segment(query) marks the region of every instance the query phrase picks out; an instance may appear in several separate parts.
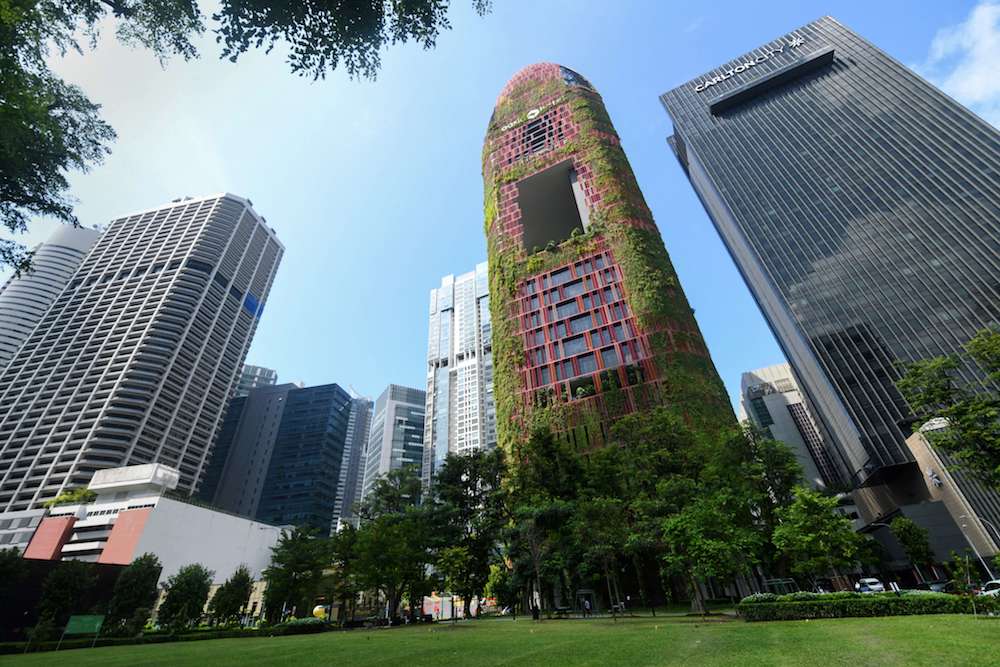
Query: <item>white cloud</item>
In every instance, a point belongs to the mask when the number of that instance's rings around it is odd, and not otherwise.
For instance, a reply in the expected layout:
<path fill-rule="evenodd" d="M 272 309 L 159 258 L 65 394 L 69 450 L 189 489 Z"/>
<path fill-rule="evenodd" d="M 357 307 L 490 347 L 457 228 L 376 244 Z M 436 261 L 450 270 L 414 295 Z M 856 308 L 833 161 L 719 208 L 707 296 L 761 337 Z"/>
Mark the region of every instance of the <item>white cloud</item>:
<path fill-rule="evenodd" d="M 927 60 L 915 69 L 956 99 L 996 126 L 1000 126 L 1000 48 L 1000 4 L 987 0 L 974 7 L 966 20 L 959 24 L 939 29 L 932 42 Z"/>
<path fill-rule="evenodd" d="M 684 33 L 692 33 L 696 31 L 701 27 L 704 22 L 704 17 L 697 17 L 683 28 Z"/>

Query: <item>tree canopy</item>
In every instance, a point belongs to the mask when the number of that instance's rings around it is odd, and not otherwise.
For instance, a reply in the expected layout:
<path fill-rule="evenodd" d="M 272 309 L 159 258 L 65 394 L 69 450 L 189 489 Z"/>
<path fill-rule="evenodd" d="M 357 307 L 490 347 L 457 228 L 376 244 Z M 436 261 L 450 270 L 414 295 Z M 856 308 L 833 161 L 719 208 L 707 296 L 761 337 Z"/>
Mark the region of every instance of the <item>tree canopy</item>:
<path fill-rule="evenodd" d="M 88 611 L 80 606 L 96 584 L 96 576 L 89 564 L 81 561 L 62 561 L 47 576 L 43 583 L 41 599 L 39 605 L 40 624 L 45 620 L 57 626 L 64 624 L 71 614 Z"/>
<path fill-rule="evenodd" d="M 947 421 L 947 428 L 931 431 L 927 435 L 931 442 L 953 456 L 960 464 L 995 488 L 1000 489 L 1000 392 L 996 391 L 1000 383 L 1000 329 L 983 329 L 964 345 L 964 354 L 930 358 L 908 365 L 897 386 L 920 421 L 939 416 Z M 984 383 L 961 383 L 957 374 L 962 366 L 979 368 L 984 376 Z"/>
<path fill-rule="evenodd" d="M 32 216 L 46 216 L 68 224 L 77 224 L 67 178 L 69 171 L 87 171 L 103 161 L 116 134 L 100 116 L 100 106 L 90 101 L 81 89 L 62 80 L 49 68 L 52 57 L 96 45 L 102 25 L 112 22 L 118 40 L 132 47 L 150 49 L 164 64 L 170 57 L 197 58 L 196 40 L 206 31 L 206 18 L 197 0 L 0 0 L 0 151 L 0 225 L 15 234 L 25 232 Z M 413 40 L 426 49 L 432 48 L 441 32 L 449 29 L 450 0 L 322 0 L 310 2 L 282 2 L 275 0 L 223 0 L 211 17 L 213 34 L 223 57 L 235 62 L 246 50 L 262 48 L 268 53 L 280 45 L 292 72 L 318 79 L 342 66 L 352 78 L 375 79 L 381 64 L 381 54 L 388 46 Z M 30 267 L 30 253 L 15 241 L 0 238 L 0 267 L 10 266 L 19 272 Z M 490 0 L 471 0 L 480 16 L 490 10 Z"/>
<path fill-rule="evenodd" d="M 44 503 L 44 507 L 50 508 L 62 505 L 85 504 L 93 501 L 96 497 L 96 493 L 85 487 L 79 487 L 64 491 L 54 498 Z"/>
<path fill-rule="evenodd" d="M 930 545 L 928 531 L 905 516 L 897 516 L 890 523 L 891 532 L 903 548 L 907 556 L 923 579 L 923 574 L 920 567 L 934 564 L 935 557 Z"/>
<path fill-rule="evenodd" d="M 213 572 L 199 564 L 191 564 L 183 567 L 167 580 L 165 597 L 158 610 L 157 620 L 160 625 L 176 630 L 185 629 L 196 623 L 202 616 L 212 583 Z"/>
<path fill-rule="evenodd" d="M 158 596 L 157 584 L 162 570 L 162 566 L 157 556 L 149 552 L 138 557 L 121 573 L 116 581 L 105 624 L 108 632 L 112 634 L 121 633 L 128 635 L 135 635 L 141 630 L 149 616 Z"/>
<path fill-rule="evenodd" d="M 448 588 L 463 597 L 465 616 L 469 615 L 473 596 L 482 595 L 490 576 L 491 565 L 500 559 L 499 538 L 507 517 L 505 493 L 502 484 L 506 468 L 501 450 L 464 455 L 449 455 L 435 476 L 433 486 L 433 500 L 434 524 L 440 528 L 436 541 L 444 545 L 437 558 L 437 568 L 445 576 Z"/>
<path fill-rule="evenodd" d="M 296 528 L 290 531 L 284 531 L 272 551 L 271 565 L 262 573 L 267 584 L 264 596 L 265 613 L 270 621 L 279 621 L 284 613 L 307 613 L 312 607 L 312 600 L 315 595 L 324 570 L 329 561 L 324 541 L 316 538 L 316 530 L 304 528 Z"/>
<path fill-rule="evenodd" d="M 778 513 L 780 524 L 774 529 L 773 541 L 778 551 L 789 559 L 791 572 L 804 580 L 810 581 L 831 571 L 854 565 L 858 559 L 861 537 L 854 531 L 848 518 L 837 512 L 838 500 L 834 497 L 825 496 L 815 491 L 800 487 L 796 491 L 794 501 Z"/>
<path fill-rule="evenodd" d="M 209 602 L 209 612 L 216 621 L 223 624 L 237 620 L 248 603 L 253 590 L 253 579 L 247 565 L 240 565 L 237 569 L 218 589 Z"/>

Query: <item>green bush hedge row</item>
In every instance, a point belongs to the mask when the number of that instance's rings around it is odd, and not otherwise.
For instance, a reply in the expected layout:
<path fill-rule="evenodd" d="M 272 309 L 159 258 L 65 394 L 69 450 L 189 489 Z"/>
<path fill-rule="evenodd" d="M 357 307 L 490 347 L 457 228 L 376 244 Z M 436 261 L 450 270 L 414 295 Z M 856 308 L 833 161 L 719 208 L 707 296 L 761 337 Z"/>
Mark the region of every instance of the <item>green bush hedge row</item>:
<path fill-rule="evenodd" d="M 96 646 L 110 646 L 148 644 L 182 641 L 192 641 L 231 638 L 281 636 L 321 632 L 335 628 L 321 619 L 308 618 L 306 619 L 292 619 L 285 623 L 258 628 L 215 630 L 198 629 L 180 634 L 173 634 L 167 631 L 150 632 L 138 637 L 99 637 L 95 645 L 93 638 L 75 638 L 63 640 L 60 649 L 89 648 L 92 644 Z M 0 655 L 24 653 L 26 642 L 11 642 L 0 644 Z M 29 652 L 54 650 L 59 642 L 53 641 L 31 643 Z"/>
<path fill-rule="evenodd" d="M 973 613 L 973 600 L 967 597 L 922 591 L 915 592 L 871 594 L 865 595 L 851 592 L 824 594 L 810 594 L 816 597 L 807 597 L 797 594 L 762 599 L 763 594 L 747 597 L 737 607 L 738 613 L 748 621 L 796 620 L 830 618 L 953 613 Z M 1000 599 L 991 597 L 978 597 L 974 600 L 976 609 L 980 613 L 1000 613 Z"/>

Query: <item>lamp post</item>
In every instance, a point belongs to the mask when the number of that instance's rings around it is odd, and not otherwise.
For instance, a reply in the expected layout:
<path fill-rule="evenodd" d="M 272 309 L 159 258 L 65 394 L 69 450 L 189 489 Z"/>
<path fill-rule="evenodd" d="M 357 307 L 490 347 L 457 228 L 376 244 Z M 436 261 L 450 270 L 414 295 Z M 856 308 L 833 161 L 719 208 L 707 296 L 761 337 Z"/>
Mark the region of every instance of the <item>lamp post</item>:
<path fill-rule="evenodd" d="M 978 558 L 986 571 L 991 581 L 995 578 L 992 571 L 972 540 L 969 539 L 964 530 L 968 525 L 965 523 L 961 523 L 960 528 L 962 529 L 963 535 L 972 548 Z M 969 515 L 963 515 L 959 515 L 959 519 L 970 519 Z"/>

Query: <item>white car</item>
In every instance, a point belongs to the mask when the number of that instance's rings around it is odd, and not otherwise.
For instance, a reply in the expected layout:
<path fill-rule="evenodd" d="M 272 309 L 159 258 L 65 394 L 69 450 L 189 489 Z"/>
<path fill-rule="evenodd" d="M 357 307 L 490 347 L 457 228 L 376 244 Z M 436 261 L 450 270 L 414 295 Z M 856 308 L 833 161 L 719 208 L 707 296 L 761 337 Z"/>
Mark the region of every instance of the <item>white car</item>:
<path fill-rule="evenodd" d="M 885 588 L 881 581 L 875 578 L 862 578 L 855 585 L 855 590 L 862 593 L 871 593 L 884 592 Z"/>
<path fill-rule="evenodd" d="M 980 591 L 980 595 L 1000 597 L 1000 579 L 988 581 Z"/>

